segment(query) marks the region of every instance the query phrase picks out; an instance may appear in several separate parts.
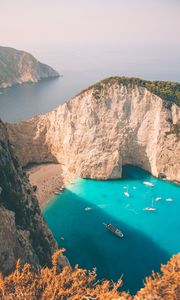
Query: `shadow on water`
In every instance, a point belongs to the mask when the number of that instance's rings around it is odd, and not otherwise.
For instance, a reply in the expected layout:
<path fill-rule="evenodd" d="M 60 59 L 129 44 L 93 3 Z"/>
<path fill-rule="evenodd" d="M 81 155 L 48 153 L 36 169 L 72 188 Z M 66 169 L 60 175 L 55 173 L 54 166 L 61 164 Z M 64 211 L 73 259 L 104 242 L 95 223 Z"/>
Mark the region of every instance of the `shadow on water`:
<path fill-rule="evenodd" d="M 133 293 L 143 286 L 143 280 L 146 276 L 151 274 L 152 270 L 159 271 L 161 263 L 165 263 L 169 258 L 169 254 L 162 249 L 147 236 L 141 232 L 132 228 L 119 220 L 106 213 L 96 205 L 89 202 L 66 189 L 64 194 L 50 202 L 43 211 L 44 216 L 48 224 L 60 246 L 66 249 L 66 254 L 72 266 L 78 263 L 80 267 L 90 269 L 96 266 L 99 279 L 105 278 L 116 281 L 123 273 L 123 289 L 128 290 Z M 112 223 L 123 231 L 125 237 L 122 240 L 110 232 L 104 227 L 103 222 Z M 93 210 L 85 211 L 85 207 L 91 207 Z M 60 240 L 63 235 L 64 240 Z"/>

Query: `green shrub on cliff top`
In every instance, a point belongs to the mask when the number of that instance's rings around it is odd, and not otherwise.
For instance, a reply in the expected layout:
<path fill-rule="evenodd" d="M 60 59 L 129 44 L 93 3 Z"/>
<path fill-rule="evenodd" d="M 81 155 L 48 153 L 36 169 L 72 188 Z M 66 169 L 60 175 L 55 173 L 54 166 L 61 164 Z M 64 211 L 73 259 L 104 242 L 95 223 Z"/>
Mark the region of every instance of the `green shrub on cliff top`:
<path fill-rule="evenodd" d="M 122 84 L 126 86 L 135 86 L 135 85 L 146 88 L 151 92 L 165 100 L 167 108 L 168 107 L 170 107 L 172 103 L 176 103 L 179 107 L 180 105 L 180 83 L 167 81 L 148 81 L 133 77 L 111 77 L 103 80 L 81 92 L 80 94 L 91 89 L 92 88 L 94 88 L 96 92 L 95 94 L 98 94 L 104 87 L 104 85 L 112 85 L 115 83 Z"/>

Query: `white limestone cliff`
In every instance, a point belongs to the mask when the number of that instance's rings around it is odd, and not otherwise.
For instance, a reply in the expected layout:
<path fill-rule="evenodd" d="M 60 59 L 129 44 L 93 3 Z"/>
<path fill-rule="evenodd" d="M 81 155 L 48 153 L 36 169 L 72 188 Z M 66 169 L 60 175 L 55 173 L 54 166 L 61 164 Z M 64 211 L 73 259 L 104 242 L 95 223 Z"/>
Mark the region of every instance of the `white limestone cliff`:
<path fill-rule="evenodd" d="M 47 114 L 35 117 L 30 120 L 8 125 L 9 139 L 14 148 L 15 153 L 22 165 L 32 162 L 58 162 L 66 166 L 74 175 L 86 178 L 104 179 L 115 178 L 121 178 L 122 166 L 126 164 L 130 164 L 138 166 L 150 172 L 155 176 L 164 175 L 168 180 L 180 182 L 180 141 L 177 131 L 179 127 L 180 117 L 180 112 L 179 108 L 176 104 L 172 104 L 171 108 L 166 108 L 165 101 L 152 93 L 145 88 L 137 85 L 124 85 L 114 81 L 111 83 L 101 83 L 97 89 L 97 85 L 93 86 Z"/>

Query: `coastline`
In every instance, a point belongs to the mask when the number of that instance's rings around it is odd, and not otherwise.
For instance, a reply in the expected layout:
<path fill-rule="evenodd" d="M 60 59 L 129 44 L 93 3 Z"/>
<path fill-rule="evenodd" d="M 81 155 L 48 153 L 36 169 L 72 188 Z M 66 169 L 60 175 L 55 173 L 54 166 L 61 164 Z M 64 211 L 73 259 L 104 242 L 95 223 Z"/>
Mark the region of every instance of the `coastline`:
<path fill-rule="evenodd" d="M 37 164 L 30 167 L 24 169 L 26 172 L 29 178 L 30 183 L 32 187 L 35 186 L 37 187 L 34 192 L 38 200 L 41 209 L 42 208 L 52 199 L 56 192 L 63 192 L 63 189 L 69 184 L 75 180 L 76 176 L 73 174 L 69 172 L 69 171 L 64 165 L 56 163 L 44 163 L 40 164 Z M 168 181 L 175 184 L 179 186 L 179 182 Z M 167 181 L 169 180 L 164 180 Z"/>
<path fill-rule="evenodd" d="M 59 191 L 61 189 L 65 188 L 65 186 L 72 182 L 75 178 L 71 173 L 60 164 L 48 163 L 44 164 L 41 164 L 35 165 L 26 169 L 25 170 L 28 175 L 30 183 L 32 186 L 36 186 L 35 194 L 39 202 L 40 207 L 43 208 L 51 199 L 55 194 L 55 192 Z"/>

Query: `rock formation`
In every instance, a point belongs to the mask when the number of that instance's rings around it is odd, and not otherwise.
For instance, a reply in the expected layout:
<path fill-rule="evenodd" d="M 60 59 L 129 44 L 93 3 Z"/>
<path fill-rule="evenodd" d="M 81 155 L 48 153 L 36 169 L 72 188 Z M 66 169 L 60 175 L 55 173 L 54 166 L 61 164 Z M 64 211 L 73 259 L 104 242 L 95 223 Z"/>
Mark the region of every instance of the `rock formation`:
<path fill-rule="evenodd" d="M 179 134 L 180 112 L 179 107 L 174 103 L 168 105 L 163 99 L 149 91 L 146 87 L 135 84 L 125 84 L 117 79 L 110 79 L 101 82 L 91 87 L 67 102 L 47 114 L 35 117 L 30 120 L 8 125 L 8 130 L 10 141 L 17 156 L 21 164 L 25 165 L 31 162 L 58 162 L 66 166 L 74 175 L 86 178 L 104 179 L 117 178 L 121 178 L 122 166 L 126 164 L 130 164 L 138 166 L 150 172 L 155 176 L 161 176 L 173 181 L 180 182 L 180 143 Z"/>
<path fill-rule="evenodd" d="M 57 250 L 57 245 L 41 214 L 37 199 L 36 198 L 33 193 L 33 189 L 30 185 L 27 176 L 19 165 L 17 160 L 12 151 L 8 138 L 6 128 L 0 120 L 0 272 L 7 274 L 11 272 L 15 267 L 17 259 L 20 258 L 22 263 L 29 262 L 35 266 L 44 266 L 50 264 L 51 260 L 51 256 L 54 251 Z M 62 255 L 59 262 L 61 266 L 67 263 L 65 258 Z"/>
<path fill-rule="evenodd" d="M 23 83 L 28 82 L 37 82 L 42 79 L 52 77 L 57 77 L 60 75 L 50 67 L 37 61 L 32 55 L 26 52 L 17 50 L 7 47 L 0 47 L 0 88 L 5 88 L 10 87 L 14 85 Z"/>

